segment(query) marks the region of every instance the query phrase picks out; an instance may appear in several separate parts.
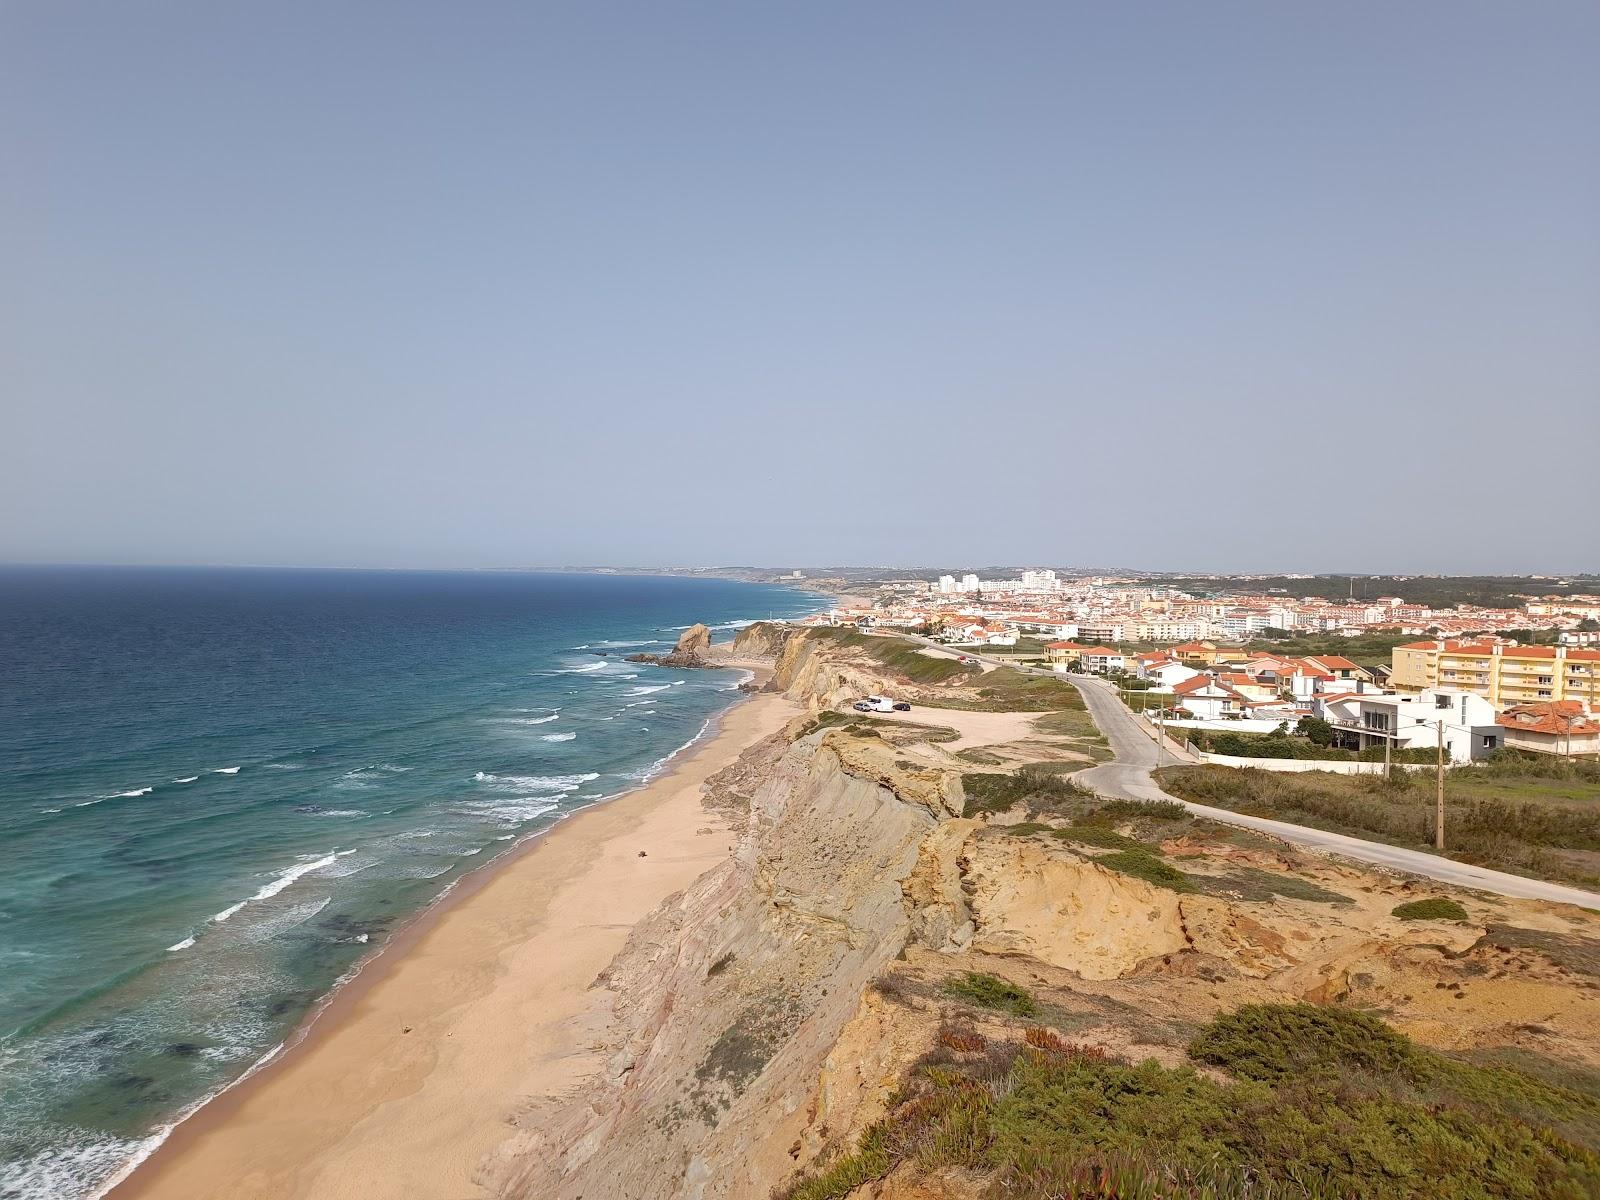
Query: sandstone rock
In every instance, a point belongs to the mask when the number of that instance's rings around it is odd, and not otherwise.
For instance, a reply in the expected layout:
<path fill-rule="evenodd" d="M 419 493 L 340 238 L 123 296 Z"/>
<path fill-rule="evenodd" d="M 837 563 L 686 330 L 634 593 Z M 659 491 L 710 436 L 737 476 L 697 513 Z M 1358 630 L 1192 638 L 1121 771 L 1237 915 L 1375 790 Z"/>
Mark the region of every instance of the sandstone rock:
<path fill-rule="evenodd" d="M 711 660 L 711 637 L 709 628 L 702 623 L 696 623 L 681 634 L 673 650 L 664 655 L 642 653 L 628 656 L 626 661 L 648 663 L 665 666 L 683 668 L 702 668 L 719 665 Z"/>

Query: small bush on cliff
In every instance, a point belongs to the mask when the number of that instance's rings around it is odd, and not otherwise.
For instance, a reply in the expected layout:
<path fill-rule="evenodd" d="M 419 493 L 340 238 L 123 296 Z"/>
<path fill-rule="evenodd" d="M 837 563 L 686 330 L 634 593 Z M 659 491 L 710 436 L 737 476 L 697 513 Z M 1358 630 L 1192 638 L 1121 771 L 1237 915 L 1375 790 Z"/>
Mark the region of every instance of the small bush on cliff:
<path fill-rule="evenodd" d="M 1420 1054 L 1409 1040 L 1377 1018 L 1355 1010 L 1302 1003 L 1294 1005 L 1247 1005 L 1216 1018 L 1188 1045 L 1191 1058 L 1222 1067 L 1239 1077 L 1273 1084 L 1330 1069 L 1350 1069 L 1415 1080 Z"/>
<path fill-rule="evenodd" d="M 1036 1011 L 1036 1004 L 1028 991 L 999 977 L 983 973 L 970 971 L 946 982 L 943 989 L 946 994 L 978 1006 L 1019 1016 L 1032 1016 Z"/>
<path fill-rule="evenodd" d="M 1096 857 L 1093 861 L 1108 869 L 1143 880 L 1156 886 L 1183 893 L 1190 893 L 1198 890 L 1190 876 L 1167 863 L 1150 850 L 1143 848 L 1127 848 L 1114 853 Z"/>
<path fill-rule="evenodd" d="M 1084 806 L 1084 802 L 1094 796 L 1093 792 L 1058 774 L 1026 767 L 1015 773 L 964 773 L 962 779 L 966 800 L 965 810 L 967 814 L 1003 812 L 1019 803 L 1025 803 L 1030 812 L 1071 812 Z"/>
<path fill-rule="evenodd" d="M 1150 801 L 1121 799 L 1110 799 L 1099 804 L 1083 820 L 1098 823 L 1114 823 L 1126 821 L 1170 821 L 1187 819 L 1190 813 L 1183 805 L 1171 800 Z"/>
<path fill-rule="evenodd" d="M 1464 921 L 1468 920 L 1468 913 L 1458 902 L 1447 898 L 1437 897 L 1400 904 L 1392 910 L 1392 915 L 1402 920 L 1443 920 Z"/>

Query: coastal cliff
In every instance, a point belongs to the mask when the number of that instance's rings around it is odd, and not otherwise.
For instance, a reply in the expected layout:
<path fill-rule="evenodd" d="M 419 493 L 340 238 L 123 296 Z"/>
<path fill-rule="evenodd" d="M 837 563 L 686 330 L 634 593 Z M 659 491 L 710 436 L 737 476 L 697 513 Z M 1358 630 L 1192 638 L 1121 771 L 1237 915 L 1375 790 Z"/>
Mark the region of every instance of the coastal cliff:
<path fill-rule="evenodd" d="M 1593 958 L 1562 949 L 1594 931 L 1594 920 L 1533 903 L 1476 904 L 1466 923 L 1404 922 L 1390 914 L 1412 885 L 1299 854 L 1280 844 L 1164 815 L 1095 808 L 1093 798 L 1047 774 L 995 801 L 993 775 L 972 775 L 938 742 L 938 710 L 918 714 L 931 725 L 899 727 L 832 711 L 862 692 L 928 695 L 928 687 L 887 670 L 858 648 L 809 631 L 755 625 L 735 639 L 733 654 L 773 661 L 772 687 L 805 704 L 812 714 L 759 743 L 707 784 L 706 808 L 739 833 L 733 854 L 643 921 L 596 984 L 605 1069 L 573 1094 L 542 1099 L 517 1118 L 515 1135 L 480 1169 L 480 1180 L 502 1196 L 646 1200 L 766 1197 L 830 1162 L 845 1161 L 860 1135 L 894 1107 L 914 1063 L 944 1046 L 982 1044 L 1022 1033 L 961 991 L 963 978 L 1031 998 L 1010 1008 L 1111 1051 L 1180 1067 L 1186 1031 L 1239 1003 L 1345 1002 L 1384 1009 L 1412 1036 L 1442 1047 L 1512 1044 L 1600 1068 L 1600 1002 Z M 977 1197 L 987 1184 L 969 1171 L 928 1184 L 925 1169 L 891 1159 L 863 1175 L 863 1185 L 814 1195 Z M 971 702 L 970 679 L 949 680 L 946 698 Z M 1004 754 L 1004 745 L 964 753 Z"/>

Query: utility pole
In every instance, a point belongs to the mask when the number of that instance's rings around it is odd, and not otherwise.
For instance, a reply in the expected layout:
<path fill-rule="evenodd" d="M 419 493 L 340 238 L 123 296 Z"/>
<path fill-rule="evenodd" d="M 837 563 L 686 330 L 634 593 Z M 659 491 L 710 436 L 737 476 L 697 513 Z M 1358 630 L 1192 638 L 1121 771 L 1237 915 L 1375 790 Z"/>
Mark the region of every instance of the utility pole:
<path fill-rule="evenodd" d="M 1443 720 L 1436 721 L 1437 749 L 1436 783 L 1437 787 L 1435 845 L 1436 850 L 1443 852 L 1445 845 L 1444 825 L 1445 821 L 1445 782 Z"/>
<path fill-rule="evenodd" d="M 1158 770 L 1163 764 L 1164 746 L 1164 707 L 1158 707 L 1157 742 L 1157 765 Z"/>

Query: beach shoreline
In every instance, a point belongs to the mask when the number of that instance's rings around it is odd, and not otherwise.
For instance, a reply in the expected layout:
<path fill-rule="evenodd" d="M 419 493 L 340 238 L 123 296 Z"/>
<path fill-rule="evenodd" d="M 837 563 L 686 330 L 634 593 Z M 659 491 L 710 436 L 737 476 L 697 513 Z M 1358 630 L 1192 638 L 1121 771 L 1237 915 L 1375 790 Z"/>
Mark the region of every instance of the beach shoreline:
<path fill-rule="evenodd" d="M 463 1200 L 492 1194 L 473 1180 L 478 1163 L 513 1132 L 510 1122 L 533 1102 L 569 1091 L 601 1066 L 590 1050 L 600 1017 L 592 984 L 624 944 L 633 926 L 728 855 L 735 838 L 702 804 L 702 783 L 800 712 L 799 706 L 776 694 L 759 694 L 729 707 L 643 786 L 573 814 L 467 877 L 404 928 L 313 1011 L 283 1049 L 178 1123 L 158 1147 L 105 1192 L 113 1200 L 172 1200 L 207 1195 L 266 1200 L 406 1197 Z M 730 664 L 763 675 L 759 664 Z"/>

